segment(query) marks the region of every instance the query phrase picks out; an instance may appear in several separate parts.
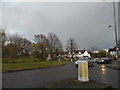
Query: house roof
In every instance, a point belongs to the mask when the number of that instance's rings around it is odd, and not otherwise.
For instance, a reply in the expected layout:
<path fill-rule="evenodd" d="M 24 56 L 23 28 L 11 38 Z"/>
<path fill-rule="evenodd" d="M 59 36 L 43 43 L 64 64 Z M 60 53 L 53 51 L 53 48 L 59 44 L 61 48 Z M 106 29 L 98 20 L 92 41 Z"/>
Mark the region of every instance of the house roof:
<path fill-rule="evenodd" d="M 86 50 L 74 50 L 74 53 L 77 54 L 81 52 L 82 55 Z M 67 54 L 71 51 L 65 51 L 65 54 Z M 90 55 L 92 53 L 88 51 L 87 51 Z"/>
<path fill-rule="evenodd" d="M 112 51 L 116 51 L 116 47 L 112 48 L 111 47 L 108 51 L 108 52 Z M 118 47 L 118 51 L 120 51 L 120 47 Z"/>

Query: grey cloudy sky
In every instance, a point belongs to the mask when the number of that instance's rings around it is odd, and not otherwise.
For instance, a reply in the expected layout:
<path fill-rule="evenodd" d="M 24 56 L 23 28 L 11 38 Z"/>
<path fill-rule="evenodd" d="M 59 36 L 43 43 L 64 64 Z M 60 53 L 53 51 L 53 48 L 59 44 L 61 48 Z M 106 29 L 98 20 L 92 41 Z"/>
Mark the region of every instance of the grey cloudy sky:
<path fill-rule="evenodd" d="M 73 2 L 75 3 L 69 2 L 40 2 L 36 3 L 32 2 L 21 2 L 17 3 L 13 2 L 6 3 L 8 2 L 4 2 L 3 4 L 2 2 L 2 12 L 3 16 L 2 23 L 3 27 L 7 27 L 7 30 L 12 33 L 17 33 L 31 40 L 33 40 L 34 35 L 37 34 L 43 34 L 47 35 L 50 32 L 56 33 L 65 46 L 66 42 L 70 37 L 75 39 L 78 45 L 79 45 L 79 49 L 94 47 L 96 47 L 100 49 L 114 47 L 115 43 L 114 34 L 114 27 L 108 28 L 109 25 L 114 25 L 113 16 L 113 7 L 111 2 L 102 3 L 94 2 Z"/>

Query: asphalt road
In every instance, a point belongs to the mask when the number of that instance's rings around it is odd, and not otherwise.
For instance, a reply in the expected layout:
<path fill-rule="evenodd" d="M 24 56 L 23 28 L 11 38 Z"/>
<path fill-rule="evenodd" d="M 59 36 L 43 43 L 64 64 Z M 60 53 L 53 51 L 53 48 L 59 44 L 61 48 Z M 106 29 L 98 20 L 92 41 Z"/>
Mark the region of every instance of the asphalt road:
<path fill-rule="evenodd" d="M 8 73 L 7 71 L 7 73 L 3 73 L 2 76 L 2 88 L 40 88 L 45 87 L 43 86 L 50 82 L 63 79 L 68 78 L 76 78 L 77 80 L 77 69 L 74 64 L 74 62 L 68 62 L 66 65 L 57 67 L 42 69 L 33 70 L 21 71 Z M 118 70 L 109 68 L 110 67 L 106 67 L 106 70 L 104 71 L 101 70 L 101 65 L 96 64 L 94 67 L 89 67 L 89 75 L 90 79 L 106 83 L 110 85 L 112 85 L 112 87 L 117 88 L 118 86 Z"/>

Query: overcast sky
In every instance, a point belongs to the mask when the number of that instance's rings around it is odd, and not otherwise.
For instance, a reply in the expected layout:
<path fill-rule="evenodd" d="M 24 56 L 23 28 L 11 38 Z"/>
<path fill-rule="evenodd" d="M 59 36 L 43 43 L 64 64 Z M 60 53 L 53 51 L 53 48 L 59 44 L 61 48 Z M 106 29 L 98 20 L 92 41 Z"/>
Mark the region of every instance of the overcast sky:
<path fill-rule="evenodd" d="M 73 2 L 75 3 L 69 2 L 43 2 L 39 2 L 37 3 L 31 2 L 24 3 L 26 2 L 20 3 L 11 2 L 7 3 L 6 2 L 2 3 L 2 12 L 3 16 L 2 23 L 3 27 L 7 27 L 7 30 L 12 33 L 16 33 L 16 32 L 22 36 L 28 38 L 29 40 L 33 40 L 35 34 L 43 34 L 47 35 L 50 32 L 55 33 L 60 39 L 63 43 L 64 46 L 69 38 L 74 38 L 79 47 L 79 49 L 84 49 L 84 48 L 88 49 L 91 47 L 96 47 L 100 49 L 114 47 L 115 43 L 114 32 L 114 27 L 108 28 L 109 25 L 114 25 L 113 13 L 113 9 L 112 2 L 101 3 L 95 2 Z"/>

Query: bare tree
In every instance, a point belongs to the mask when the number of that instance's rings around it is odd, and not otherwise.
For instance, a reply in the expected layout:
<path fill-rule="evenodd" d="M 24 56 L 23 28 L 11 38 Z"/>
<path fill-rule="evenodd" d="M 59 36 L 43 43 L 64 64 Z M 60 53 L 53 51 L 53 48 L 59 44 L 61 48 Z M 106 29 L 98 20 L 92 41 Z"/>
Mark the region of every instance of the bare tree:
<path fill-rule="evenodd" d="M 10 34 L 8 37 L 8 42 L 6 46 L 7 47 L 9 47 L 10 52 L 9 50 L 10 55 L 9 56 L 10 58 L 14 58 L 20 55 L 25 56 L 23 55 L 28 55 L 30 46 L 31 44 L 31 42 L 25 38 L 23 38 L 16 33 L 17 34 Z"/>
<path fill-rule="evenodd" d="M 42 34 L 38 34 L 40 35 L 35 35 L 35 39 L 34 39 L 36 43 L 35 45 L 34 43 L 35 51 L 39 54 L 41 55 L 39 55 L 40 59 L 46 60 L 46 56 L 47 50 L 46 52 L 48 44 L 48 40 L 46 36 Z"/>
<path fill-rule="evenodd" d="M 31 51 L 32 47 L 32 42 L 28 40 L 25 38 L 21 38 L 21 45 L 20 43 L 21 47 L 20 45 L 21 49 L 21 53 L 20 51 L 21 55 L 26 56 L 30 54 L 32 50 Z"/>
<path fill-rule="evenodd" d="M 0 34 L 1 38 L 2 46 L 5 46 L 5 44 L 7 40 L 7 36 L 6 29 L 4 28 L 2 29 L 0 29 Z"/>
<path fill-rule="evenodd" d="M 18 45 L 19 46 L 21 44 L 22 40 L 21 41 L 22 37 L 21 37 L 16 33 L 14 34 L 9 34 L 8 37 L 8 44 L 14 45 Z"/>
<path fill-rule="evenodd" d="M 8 42 L 7 47 L 9 47 L 10 53 L 10 58 L 14 58 L 17 57 L 20 51 L 20 46 L 22 42 L 21 39 L 22 39 L 17 33 L 15 34 L 10 34 L 8 37 Z"/>
<path fill-rule="evenodd" d="M 8 50 L 5 45 L 6 45 L 7 41 L 7 33 L 5 28 L 1 28 L 0 31 L 0 47 L 2 50 L 1 49 L 2 53 L 2 57 L 8 56 L 9 54 L 8 55 Z"/>
<path fill-rule="evenodd" d="M 75 39 L 71 38 L 69 38 L 68 42 L 67 40 L 66 49 L 67 51 L 71 52 L 72 57 L 70 58 L 73 59 L 73 52 L 78 49 L 78 46 L 76 42 L 75 43 Z"/>
<path fill-rule="evenodd" d="M 63 47 L 62 43 L 56 34 L 52 33 L 48 33 L 48 39 L 49 43 L 48 50 L 52 58 L 52 59 L 56 59 L 56 57 L 62 50 L 63 52 Z"/>

